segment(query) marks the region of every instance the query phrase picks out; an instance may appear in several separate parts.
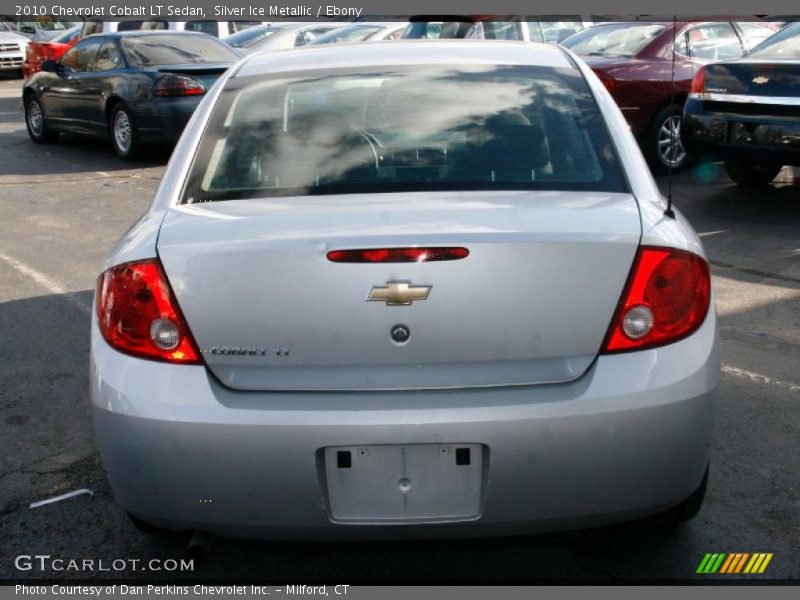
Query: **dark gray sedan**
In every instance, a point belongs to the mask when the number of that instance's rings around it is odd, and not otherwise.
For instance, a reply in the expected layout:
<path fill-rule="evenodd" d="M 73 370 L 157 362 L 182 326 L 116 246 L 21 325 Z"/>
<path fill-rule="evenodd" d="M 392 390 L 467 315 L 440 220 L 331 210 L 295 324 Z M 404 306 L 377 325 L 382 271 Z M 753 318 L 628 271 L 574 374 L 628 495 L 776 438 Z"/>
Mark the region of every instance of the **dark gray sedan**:
<path fill-rule="evenodd" d="M 61 133 L 110 138 L 115 151 L 123 159 L 134 159 L 140 154 L 143 144 L 171 144 L 177 140 L 199 102 L 210 87 L 242 55 L 225 44 L 205 34 L 182 32 L 150 32 L 137 31 L 90 36 L 80 41 L 58 61 L 45 61 L 40 72 L 31 77 L 23 87 L 23 102 L 27 129 L 32 140 L 37 143 L 54 142 Z"/>

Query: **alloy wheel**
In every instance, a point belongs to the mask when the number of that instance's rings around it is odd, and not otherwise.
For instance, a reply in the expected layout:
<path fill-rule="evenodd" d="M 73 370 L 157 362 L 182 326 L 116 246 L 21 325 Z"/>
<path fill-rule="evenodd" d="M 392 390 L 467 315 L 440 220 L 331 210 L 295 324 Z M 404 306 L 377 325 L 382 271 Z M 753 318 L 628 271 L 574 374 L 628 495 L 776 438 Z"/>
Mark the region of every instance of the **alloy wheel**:
<path fill-rule="evenodd" d="M 657 139 L 659 157 L 665 165 L 675 168 L 682 166 L 685 162 L 687 157 L 687 153 L 680 139 L 681 121 L 681 116 L 677 115 L 672 115 L 665 120 L 659 129 Z"/>
<path fill-rule="evenodd" d="M 116 113 L 114 120 L 113 131 L 116 144 L 119 149 L 122 153 L 129 153 L 132 143 L 132 126 L 127 111 L 121 110 Z"/>
<path fill-rule="evenodd" d="M 38 101 L 34 100 L 30 102 L 28 109 L 28 125 L 33 134 L 38 137 L 42 135 L 44 127 L 44 119 L 41 107 Z"/>

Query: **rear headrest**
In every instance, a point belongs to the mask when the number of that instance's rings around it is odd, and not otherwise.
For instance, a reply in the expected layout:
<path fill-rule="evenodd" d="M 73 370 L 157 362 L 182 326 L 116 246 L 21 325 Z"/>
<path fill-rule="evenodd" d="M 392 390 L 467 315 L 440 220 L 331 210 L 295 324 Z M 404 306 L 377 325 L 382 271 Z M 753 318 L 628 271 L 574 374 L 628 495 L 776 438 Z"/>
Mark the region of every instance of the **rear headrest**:
<path fill-rule="evenodd" d="M 550 160 L 549 152 L 544 130 L 537 125 L 531 124 L 529 119 L 521 113 L 509 112 L 490 117 L 482 127 L 472 127 L 467 133 L 467 143 L 481 162 L 496 170 L 514 169 L 529 170 L 546 166 Z"/>

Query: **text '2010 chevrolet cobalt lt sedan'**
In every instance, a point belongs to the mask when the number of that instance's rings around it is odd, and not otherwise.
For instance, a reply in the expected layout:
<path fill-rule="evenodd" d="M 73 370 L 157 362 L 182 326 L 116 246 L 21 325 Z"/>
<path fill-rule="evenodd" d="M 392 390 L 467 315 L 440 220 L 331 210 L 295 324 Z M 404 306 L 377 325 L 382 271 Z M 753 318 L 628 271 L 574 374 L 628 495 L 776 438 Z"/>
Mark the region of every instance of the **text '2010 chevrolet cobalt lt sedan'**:
<path fill-rule="evenodd" d="M 494 535 L 600 525 L 654 514 L 674 523 L 694 516 L 705 490 L 719 356 L 709 270 L 698 238 L 681 215 L 671 219 L 621 113 L 592 71 L 558 46 L 457 42 L 325 47 L 249 57 L 225 74 L 203 100 L 180 140 L 149 211 L 116 245 L 99 279 L 92 327 L 91 390 L 97 438 L 117 501 L 141 524 L 243 537 L 316 538 Z"/>

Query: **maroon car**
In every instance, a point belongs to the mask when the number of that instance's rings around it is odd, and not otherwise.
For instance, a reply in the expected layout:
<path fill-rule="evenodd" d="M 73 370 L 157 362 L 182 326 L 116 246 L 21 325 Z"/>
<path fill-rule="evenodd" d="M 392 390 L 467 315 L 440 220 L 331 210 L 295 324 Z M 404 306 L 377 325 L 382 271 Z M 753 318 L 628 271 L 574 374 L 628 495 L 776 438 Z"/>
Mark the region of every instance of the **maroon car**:
<path fill-rule="evenodd" d="M 576 53 L 587 62 L 612 94 L 627 120 L 653 170 L 662 173 L 671 165 L 675 170 L 688 163 L 688 156 L 680 140 L 680 128 L 682 109 L 690 89 L 693 76 L 697 69 L 708 63 L 737 58 L 776 31 L 776 25 L 764 22 L 719 21 L 638 22 L 616 22 L 599 24 L 568 37 L 560 43 Z M 673 47 L 675 72 L 674 99 L 671 81 Z"/>

